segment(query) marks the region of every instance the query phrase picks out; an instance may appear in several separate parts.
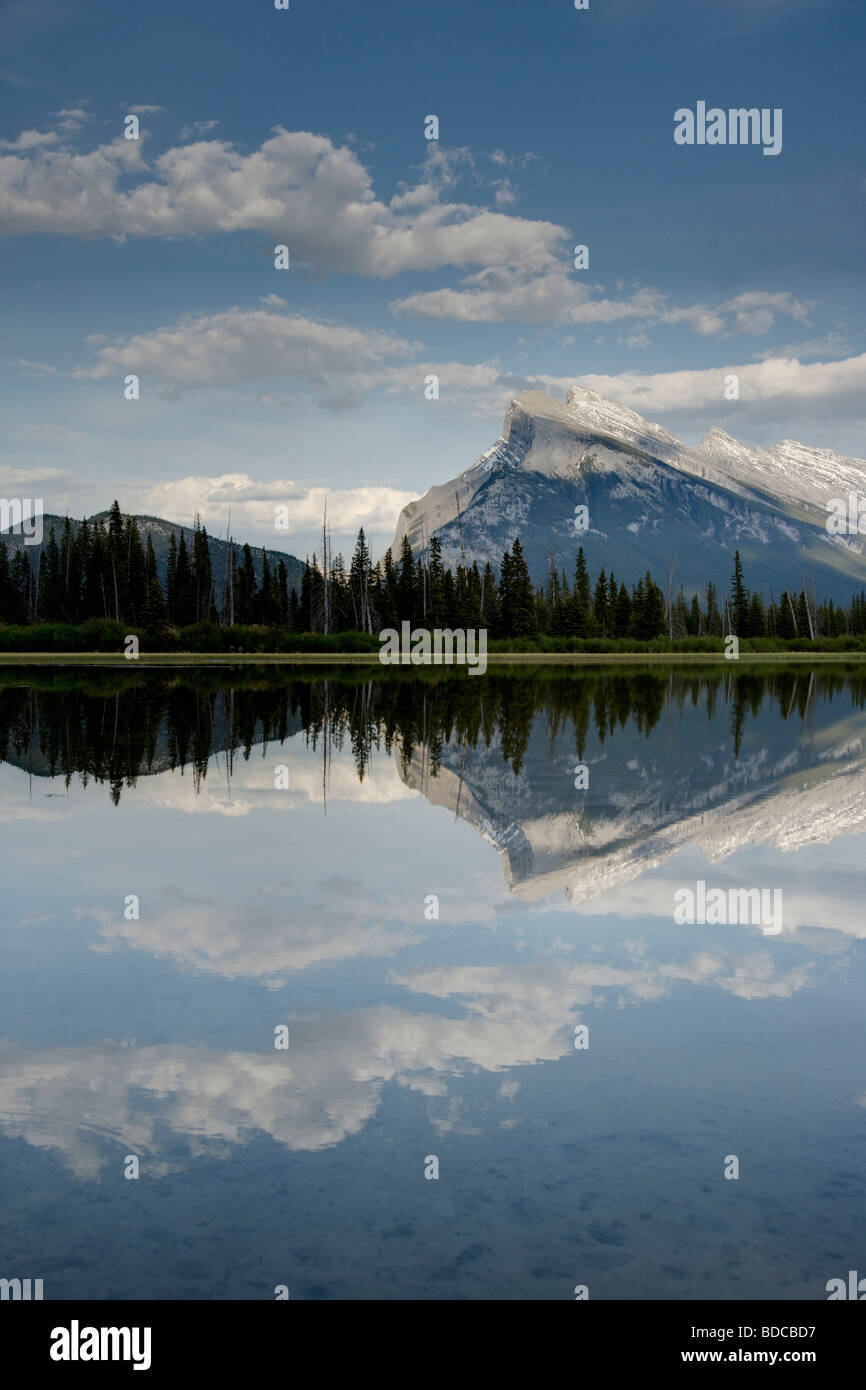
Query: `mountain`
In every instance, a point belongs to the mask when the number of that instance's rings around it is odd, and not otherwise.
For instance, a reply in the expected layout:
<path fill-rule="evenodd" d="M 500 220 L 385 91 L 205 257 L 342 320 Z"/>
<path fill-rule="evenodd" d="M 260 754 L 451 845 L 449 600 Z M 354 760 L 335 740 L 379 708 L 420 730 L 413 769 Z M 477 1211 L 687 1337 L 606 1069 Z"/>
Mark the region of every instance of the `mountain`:
<path fill-rule="evenodd" d="M 700 592 L 711 578 L 722 591 L 728 587 L 734 552 L 739 549 L 749 586 L 766 594 L 797 588 L 814 573 L 818 598 L 847 602 L 854 590 L 866 585 L 866 551 L 861 537 L 833 537 L 826 530 L 826 501 L 866 491 L 866 461 L 785 440 L 769 451 L 748 448 L 720 429 L 712 429 L 697 448 L 690 448 L 661 427 L 587 389 L 573 387 L 564 405 L 539 391 L 527 391 L 511 402 L 500 438 L 471 468 L 402 510 L 392 551 L 396 560 L 404 533 L 422 555 L 434 533 L 440 538 L 444 563 L 455 568 L 464 552 L 468 561 L 499 563 L 503 551 L 519 536 L 534 580 L 540 584 L 548 578 L 552 561 L 571 576 L 578 547 L 583 545 L 593 577 L 603 567 L 631 585 L 647 570 L 666 588 L 672 566 L 674 588 Z M 590 527 L 580 534 L 575 529 L 575 508 L 587 507 Z"/>
<path fill-rule="evenodd" d="M 159 577 L 164 586 L 165 581 L 170 538 L 173 533 L 178 542 L 182 533 L 185 537 L 188 550 L 192 555 L 193 529 L 150 515 L 135 516 L 144 545 L 149 531 L 152 538 Z M 208 539 L 214 578 L 215 600 L 218 608 L 222 608 L 224 600 L 225 580 L 228 568 L 229 542 L 209 535 Z M 286 563 L 289 591 L 294 587 L 300 592 L 305 563 L 291 554 L 267 547 L 267 553 L 273 568 L 282 559 Z M 52 526 L 59 545 L 65 523 L 65 517 L 46 513 L 43 518 L 43 546 L 47 540 Z M 0 535 L 10 553 L 24 545 L 21 535 L 7 532 Z M 262 582 L 262 549 L 252 548 L 257 584 Z M 109 512 L 105 511 L 88 518 L 89 524 L 108 522 Z M 242 563 L 242 545 L 232 542 L 238 565 Z M 35 560 L 42 547 L 33 545 L 26 547 Z M 76 532 L 81 522 L 71 519 L 72 530 Z"/>

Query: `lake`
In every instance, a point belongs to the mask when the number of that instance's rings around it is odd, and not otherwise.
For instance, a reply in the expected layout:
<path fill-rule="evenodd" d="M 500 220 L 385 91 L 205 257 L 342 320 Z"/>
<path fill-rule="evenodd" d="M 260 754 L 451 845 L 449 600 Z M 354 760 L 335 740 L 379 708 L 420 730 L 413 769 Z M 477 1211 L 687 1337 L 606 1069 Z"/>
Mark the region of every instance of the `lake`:
<path fill-rule="evenodd" d="M 570 1300 L 584 1288 L 592 1299 L 826 1299 L 826 1281 L 866 1267 L 866 913 L 866 671 L 850 666 L 503 668 L 486 673 L 371 668 L 0 669 L 0 813 L 4 845 L 0 993 L 0 1277 L 43 1278 L 45 1299 L 340 1299 Z M 751 890 L 780 892 L 780 931 L 761 918 L 677 922 L 678 893 L 745 903 Z"/>

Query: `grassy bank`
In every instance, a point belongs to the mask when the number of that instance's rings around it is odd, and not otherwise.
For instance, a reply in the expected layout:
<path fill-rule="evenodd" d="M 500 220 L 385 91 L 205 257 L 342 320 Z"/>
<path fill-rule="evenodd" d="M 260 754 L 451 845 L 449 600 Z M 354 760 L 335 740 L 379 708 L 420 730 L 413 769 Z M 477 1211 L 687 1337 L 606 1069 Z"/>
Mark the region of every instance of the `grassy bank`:
<path fill-rule="evenodd" d="M 328 634 L 275 631 L 262 627 L 222 627 L 210 623 L 153 634 L 112 622 L 100 621 L 81 625 L 51 624 L 16 627 L 0 625 L 0 664 L 136 664 L 124 655 L 125 640 L 133 634 L 139 640 L 139 665 L 316 664 L 379 664 L 380 641 L 376 635 L 354 632 Z M 655 638 L 651 640 L 545 637 L 488 641 L 488 665 L 519 664 L 591 664 L 641 661 L 690 663 L 726 661 L 724 640 L 719 637 Z M 739 644 L 739 660 L 810 662 L 843 659 L 866 660 L 866 635 L 806 639 L 743 638 Z"/>
<path fill-rule="evenodd" d="M 0 668 L 38 666 L 68 667 L 83 666 L 117 667 L 132 671 L 139 667 L 166 667 L 180 669 L 194 667 L 275 666 L 301 667 L 356 666 L 408 672 L 428 669 L 445 670 L 449 667 L 383 667 L 375 653 L 275 653 L 271 654 L 225 653 L 142 653 L 137 661 L 127 660 L 122 654 L 101 652 L 31 652 L 27 653 L 0 653 Z M 488 654 L 488 669 L 519 666 L 536 667 L 574 667 L 615 665 L 684 666 L 805 665 L 866 663 L 866 651 L 780 651 L 744 652 L 736 662 L 727 660 L 722 652 L 679 652 L 675 651 L 552 653 L 530 652 L 494 653 Z M 452 669 L 466 671 L 467 667 L 455 665 Z"/>

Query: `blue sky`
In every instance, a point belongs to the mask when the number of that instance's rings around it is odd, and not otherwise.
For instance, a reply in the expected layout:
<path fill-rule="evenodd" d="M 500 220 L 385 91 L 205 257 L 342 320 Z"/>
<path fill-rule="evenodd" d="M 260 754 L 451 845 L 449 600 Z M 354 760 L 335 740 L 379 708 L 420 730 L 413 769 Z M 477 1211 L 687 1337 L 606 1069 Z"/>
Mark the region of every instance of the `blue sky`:
<path fill-rule="evenodd" d="M 185 5 L 154 0 L 141 10 L 95 0 L 66 4 L 0 3 L 0 218 L 3 318 L 0 492 L 44 498 L 46 511 L 92 512 L 118 495 L 124 507 L 225 529 L 230 502 L 234 535 L 304 553 L 312 547 L 326 491 L 336 544 L 345 546 L 363 523 L 379 549 L 390 540 L 401 503 L 469 466 L 497 437 L 509 399 L 530 384 L 561 398 L 571 382 L 594 387 L 695 443 L 715 423 L 752 445 L 792 437 L 862 457 L 864 416 L 862 78 L 866 9 L 856 0 L 729 0 L 723 8 L 676 0 L 591 0 L 588 12 L 565 0 L 524 3 L 293 0 L 285 13 L 266 0 Z M 783 110 L 782 152 L 770 158 L 756 146 L 677 146 L 673 112 L 697 104 Z M 289 504 L 291 532 L 274 534 L 274 505 Z M 123 140 L 124 116 L 139 114 L 141 139 Z M 726 373 L 740 375 L 740 400 L 723 398 Z M 123 400 L 126 374 L 140 376 L 140 400 Z M 291 270 L 274 269 L 275 244 L 289 245 Z M 574 245 L 589 246 L 589 269 L 573 268 Z M 439 141 L 424 140 L 427 115 L 439 117 Z M 425 400 L 425 377 L 439 376 L 439 400 Z"/>

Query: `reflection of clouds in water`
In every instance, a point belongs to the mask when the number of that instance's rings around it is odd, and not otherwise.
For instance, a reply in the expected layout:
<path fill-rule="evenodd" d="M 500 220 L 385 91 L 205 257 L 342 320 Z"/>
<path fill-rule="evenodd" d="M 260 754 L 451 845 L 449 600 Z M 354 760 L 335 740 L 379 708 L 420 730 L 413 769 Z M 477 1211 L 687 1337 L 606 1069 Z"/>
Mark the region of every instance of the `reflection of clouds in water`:
<path fill-rule="evenodd" d="M 2 789 L 7 793 L 4 804 L 0 804 L 0 823 L 10 824 L 22 822 L 59 822 L 65 819 L 66 815 L 64 811 L 54 810 L 31 805 L 21 805 L 16 797 L 8 797 L 9 788 L 7 786 Z"/>
<path fill-rule="evenodd" d="M 121 946 L 172 960 L 182 968 L 208 972 L 227 979 L 247 978 L 275 984 L 288 973 L 363 957 L 389 958 L 400 950 L 440 936 L 441 924 L 423 921 L 423 901 L 412 881 L 375 895 L 360 882 L 336 876 L 308 887 L 288 882 L 262 883 L 256 898 L 243 904 L 189 897 L 173 889 L 136 922 L 104 909 L 74 909 L 73 917 L 96 920 L 100 928 L 90 948 L 108 952 Z M 759 997 L 762 980 L 769 981 L 773 993 L 778 979 L 799 980 L 803 966 L 782 973 L 782 958 L 777 956 L 778 974 L 768 953 L 795 944 L 826 956 L 843 955 L 851 936 L 866 936 L 866 922 L 843 884 L 814 889 L 789 883 L 783 889 L 784 932 L 768 945 L 760 926 L 717 927 L 698 924 L 673 927 L 674 891 L 706 874 L 711 887 L 740 887 L 744 870 L 732 863 L 721 872 L 700 867 L 646 876 L 639 884 L 620 885 L 592 904 L 575 905 L 561 899 L 545 906 L 545 918 L 604 916 L 643 926 L 651 935 L 633 954 L 652 946 L 654 919 L 675 930 L 684 951 L 695 950 L 694 961 L 730 944 L 730 931 L 742 934 L 744 948 L 760 941 L 763 950 L 747 959 L 766 963 L 761 972 L 715 982 L 734 992 Z M 502 905 L 477 892 L 447 903 L 442 922 L 456 921 L 463 928 L 495 929 L 502 916 Z M 517 944 L 561 955 L 572 954 L 578 944 L 558 933 L 545 945 L 536 921 L 523 926 L 524 903 L 514 923 Z M 657 967 L 651 978 L 659 980 L 682 966 Z"/>
<path fill-rule="evenodd" d="M 285 744 L 270 743 L 263 756 L 262 745 L 254 747 L 248 760 L 236 753 L 230 778 L 226 778 L 226 754 L 217 753 L 208 760 L 207 776 L 198 780 L 190 767 L 139 775 L 134 788 L 126 788 L 126 798 L 134 796 L 138 810 L 148 807 L 188 814 L 215 814 L 240 819 L 258 810 L 277 812 L 323 804 L 321 756 L 307 746 L 302 733 Z M 74 777 L 67 791 L 63 777 L 30 777 L 26 770 L 4 763 L 0 768 L 0 823 L 26 821 L 61 821 L 91 805 L 87 792 Z M 420 793 L 408 787 L 399 774 L 396 759 L 383 752 L 366 766 L 363 782 L 359 782 L 354 759 L 347 750 L 332 750 L 329 761 L 327 795 L 328 802 L 349 802 L 361 805 L 382 805 L 420 799 Z M 289 768 L 289 789 L 275 791 L 274 780 L 278 764 Z M 91 792 L 102 803 L 107 783 L 91 782 Z M 52 807 L 41 804 L 48 799 L 59 803 Z"/>
<path fill-rule="evenodd" d="M 790 944 L 805 945 L 823 954 L 837 954 L 851 944 L 848 938 L 866 937 L 866 921 L 861 904 L 862 886 L 850 868 L 837 874 L 828 862 L 817 884 L 814 865 L 769 865 L 765 859 L 759 871 L 739 860 L 722 865 L 702 863 L 688 848 L 676 867 L 672 862 L 634 882 L 615 884 L 597 899 L 568 904 L 572 914 L 583 917 L 608 916 L 624 919 L 662 919 L 672 923 L 675 890 L 695 886 L 696 879 L 705 879 L 708 888 L 735 889 L 747 886 L 781 887 L 783 895 L 783 932 L 772 940 L 778 949 Z M 701 934 L 710 945 L 716 926 L 696 924 L 677 927 L 677 932 Z M 761 936 L 760 926 L 739 925 L 736 929 L 747 938 Z M 862 854 L 859 846 L 853 853 Z"/>
<path fill-rule="evenodd" d="M 744 998 L 787 998 L 810 983 L 811 963 L 780 972 L 769 952 L 754 952 L 747 955 L 698 950 L 678 963 L 647 964 L 639 955 L 631 969 L 587 962 L 571 966 L 563 964 L 517 967 L 501 966 L 465 966 L 424 969 L 395 976 L 396 982 L 411 990 L 444 999 L 461 998 L 468 1010 L 490 1019 L 501 1017 L 559 1020 L 558 1027 L 574 1008 L 600 1002 L 614 991 L 621 1000 L 657 1001 L 670 993 L 673 982 L 713 985 Z"/>
<path fill-rule="evenodd" d="M 261 1054 L 177 1045 L 141 1047 L 104 1046 L 46 1050 L 5 1049 L 0 1068 L 0 1125 L 6 1135 L 58 1153 L 78 1176 L 91 1178 L 127 1153 L 137 1153 L 148 1176 L 160 1176 L 183 1165 L 160 1154 L 181 1138 L 191 1157 L 220 1153 L 258 1131 L 290 1150 L 319 1151 L 359 1132 L 378 1110 L 383 1085 L 391 1081 L 426 1095 L 431 1105 L 430 1121 L 439 1132 L 474 1129 L 464 1100 L 451 1093 L 449 1080 L 477 1069 L 493 1073 L 558 1059 L 570 1053 L 575 1009 L 589 1004 L 655 1001 L 667 996 L 676 982 L 714 985 L 746 999 L 789 997 L 809 982 L 809 965 L 776 974 L 770 952 L 734 957 L 708 952 L 693 955 L 681 964 L 620 968 L 599 964 L 517 967 L 449 967 L 409 971 L 396 982 L 412 992 L 463 1003 L 466 1013 L 458 1018 L 385 1006 L 291 1024 L 291 1050 Z M 500 1088 L 500 1100 L 514 1104 L 519 1082 L 509 1077 Z"/>
<path fill-rule="evenodd" d="M 525 771 L 520 784 L 530 797 L 520 819 L 504 826 L 493 807 L 512 804 L 515 782 L 497 750 L 472 753 L 464 781 L 446 766 L 432 779 L 420 754 L 403 776 L 395 754 L 373 757 L 361 783 L 350 751 L 334 751 L 328 777 L 328 801 L 337 803 L 397 809 L 408 799 L 418 804 L 418 817 L 398 824 L 388 877 L 401 873 L 399 836 L 405 833 L 414 849 L 428 803 L 454 811 L 499 851 L 515 903 L 544 904 L 546 910 L 672 919 L 672 892 L 694 877 L 677 878 L 670 858 L 694 845 L 714 869 L 700 874 L 718 886 L 739 887 L 744 881 L 739 863 L 721 864 L 746 849 L 762 845 L 785 853 L 827 845 L 842 836 L 866 830 L 866 774 L 860 716 L 850 716 L 823 732 L 827 747 L 814 749 L 815 764 L 806 767 L 799 748 L 771 756 L 763 745 L 733 761 L 729 747 L 719 744 L 711 758 L 721 775 L 712 788 L 691 784 L 672 799 L 663 764 L 651 759 L 652 778 L 635 757 L 624 763 L 633 792 L 615 792 L 590 815 L 576 812 L 570 777 L 562 787 L 569 808 L 536 814 L 531 778 Z M 229 976 L 255 975 L 305 966 L 316 961 L 316 941 L 326 960 L 385 953 L 402 942 L 394 924 L 415 931 L 414 900 L 409 886 L 390 903 L 370 902 L 368 929 L 350 907 L 347 922 L 335 921 L 332 906 L 307 892 L 280 926 L 265 913 L 176 901 L 135 931 L 102 917 L 104 945 L 119 941 Z M 246 818 L 260 811 L 263 846 L 273 812 L 320 813 L 323 792 L 321 758 L 300 733 L 284 743 L 255 748 L 249 761 L 237 756 L 229 800 L 224 753 L 211 758 L 207 780 L 165 772 L 137 780 L 135 809 Z M 856 937 L 866 935 L 866 920 L 845 884 L 823 875 L 819 891 L 784 868 L 784 936 L 815 928 Z M 46 810 L 24 801 L 27 773 L 5 767 L 0 782 L 0 818 L 62 821 L 89 812 L 95 803 L 79 788 L 67 805 Z M 463 890 L 459 910 L 461 922 L 491 926 L 501 908 L 491 897 Z M 214 850 L 227 863 L 240 852 L 228 827 Z M 543 803 L 549 796 L 549 749 L 546 741 L 538 768 Z M 250 967 L 245 970 L 239 945 L 242 918 L 249 923 Z M 283 763 L 289 767 L 289 790 L 274 790 L 274 768 Z M 305 921 L 309 912 L 323 914 L 318 934 Z M 606 776 L 616 778 L 616 759 L 608 753 Z M 246 862 L 238 868 L 241 879 L 250 872 Z"/>
<path fill-rule="evenodd" d="M 307 747 L 301 734 L 285 745 L 269 744 L 264 757 L 260 746 L 253 751 L 248 762 L 236 756 L 229 784 L 225 775 L 225 755 L 210 758 L 207 777 L 196 785 L 191 777 L 165 772 L 139 781 L 136 789 L 140 800 L 158 808 L 192 814 L 216 814 L 244 817 L 258 810 L 277 812 L 322 805 L 323 795 L 321 757 Z M 369 764 L 363 781 L 359 782 L 354 760 L 349 752 L 334 751 L 330 756 L 327 781 L 327 802 L 349 802 L 361 805 L 384 805 L 421 797 L 401 780 L 395 760 L 384 754 Z M 275 790 L 275 775 L 278 766 L 288 767 L 288 789 Z"/>
<path fill-rule="evenodd" d="M 128 921 L 101 908 L 89 914 L 102 925 L 97 938 L 104 950 L 124 943 L 128 948 L 170 958 L 183 967 L 207 971 L 228 978 L 262 978 L 279 972 L 294 971 L 360 956 L 386 957 L 421 938 L 423 922 L 420 895 L 407 904 L 406 895 L 371 898 L 365 889 L 335 879 L 317 891 L 284 885 L 291 898 L 286 905 L 233 904 L 211 899 L 192 899 L 173 891 L 162 906 L 148 911 L 137 921 Z M 283 891 L 283 885 L 262 884 L 261 896 L 277 900 Z"/>
<path fill-rule="evenodd" d="M 763 845 L 785 853 L 826 845 L 839 838 L 866 830 L 866 767 L 858 765 L 812 771 L 751 805 L 738 798 L 718 809 L 681 817 L 667 824 L 635 823 L 633 812 L 617 824 L 602 816 L 587 830 L 582 824 L 570 826 L 563 816 L 524 822 L 522 828 L 540 871 L 512 886 L 527 901 L 537 901 L 563 890 L 572 903 L 592 903 L 604 896 L 611 902 L 616 889 L 655 870 L 688 845 L 693 845 L 714 865 L 744 849 Z M 827 920 L 819 894 L 810 893 L 802 920 L 820 923 L 862 935 L 863 924 Z M 545 858 L 553 852 L 562 862 L 546 871 Z"/>

